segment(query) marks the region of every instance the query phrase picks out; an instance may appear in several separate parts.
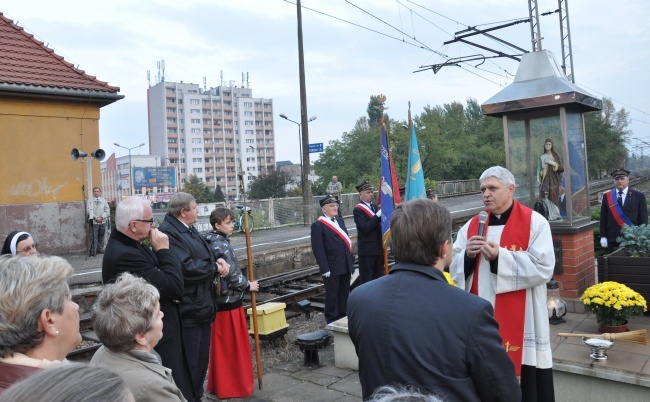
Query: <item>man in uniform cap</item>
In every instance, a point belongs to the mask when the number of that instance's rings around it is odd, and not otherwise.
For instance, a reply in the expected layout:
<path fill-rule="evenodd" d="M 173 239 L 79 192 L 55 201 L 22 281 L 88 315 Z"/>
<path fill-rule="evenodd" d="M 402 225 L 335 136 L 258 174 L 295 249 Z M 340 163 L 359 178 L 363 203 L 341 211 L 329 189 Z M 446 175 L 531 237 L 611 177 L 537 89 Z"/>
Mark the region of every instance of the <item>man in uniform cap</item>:
<path fill-rule="evenodd" d="M 354 208 L 353 215 L 357 230 L 358 255 L 359 267 L 359 285 L 381 277 L 383 273 L 383 252 L 381 222 L 381 211 L 376 204 L 373 203 L 373 187 L 368 181 L 364 181 L 355 187 L 359 193 L 360 202 Z"/>
<path fill-rule="evenodd" d="M 325 319 L 328 324 L 346 316 L 348 298 L 350 291 L 350 282 L 351 276 L 354 271 L 352 251 L 352 245 L 343 219 L 338 216 L 338 203 L 334 195 L 328 195 L 319 200 L 323 215 L 311 224 L 311 241 L 312 249 L 324 281 L 325 291 Z"/>
<path fill-rule="evenodd" d="M 615 168 L 611 174 L 614 180 L 614 184 L 615 188 L 604 193 L 602 200 L 600 219 L 601 247 L 607 247 L 609 253 L 613 252 L 619 245 L 616 239 L 620 236 L 620 232 L 623 225 L 635 226 L 648 223 L 648 214 L 645 194 L 641 192 L 629 188 L 629 171 L 623 168 Z"/>
<path fill-rule="evenodd" d="M 429 199 L 430 199 L 435 202 L 438 202 L 438 198 L 437 194 L 434 189 L 430 189 L 426 190 L 426 198 Z"/>

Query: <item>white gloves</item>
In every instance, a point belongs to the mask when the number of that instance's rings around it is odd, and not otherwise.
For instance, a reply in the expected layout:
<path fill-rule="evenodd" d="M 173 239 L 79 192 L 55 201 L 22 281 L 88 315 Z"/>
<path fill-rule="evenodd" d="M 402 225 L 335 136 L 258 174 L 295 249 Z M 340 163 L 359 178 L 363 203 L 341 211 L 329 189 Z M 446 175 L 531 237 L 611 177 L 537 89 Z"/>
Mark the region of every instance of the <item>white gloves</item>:
<path fill-rule="evenodd" d="M 601 246 L 604 248 L 605 248 L 609 245 L 608 244 L 607 238 L 603 237 L 601 237 L 600 242 Z"/>
<path fill-rule="evenodd" d="M 322 276 L 326 278 L 329 278 L 331 274 L 331 272 L 329 271 L 325 273 L 322 275 Z"/>
<path fill-rule="evenodd" d="M 376 214 L 375 214 L 376 216 L 381 218 L 382 214 L 382 210 L 380 208 L 379 212 L 378 210 Z"/>

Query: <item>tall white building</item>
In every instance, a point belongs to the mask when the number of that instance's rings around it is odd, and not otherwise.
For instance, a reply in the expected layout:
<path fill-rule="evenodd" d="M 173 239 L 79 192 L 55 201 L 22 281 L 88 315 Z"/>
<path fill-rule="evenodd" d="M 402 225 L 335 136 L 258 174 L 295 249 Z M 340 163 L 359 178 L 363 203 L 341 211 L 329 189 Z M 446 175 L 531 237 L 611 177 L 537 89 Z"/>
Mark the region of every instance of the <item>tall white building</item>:
<path fill-rule="evenodd" d="M 163 156 L 162 164 L 176 167 L 179 172 L 181 187 L 190 175 L 195 175 L 212 189 L 219 185 L 229 199 L 238 199 L 240 194 L 237 171 L 243 168 L 245 189 L 258 175 L 274 170 L 275 156 L 272 99 L 252 98 L 252 89 L 233 86 L 221 86 L 203 91 L 198 84 L 172 83 L 162 81 L 148 89 L 148 111 L 150 154 Z"/>

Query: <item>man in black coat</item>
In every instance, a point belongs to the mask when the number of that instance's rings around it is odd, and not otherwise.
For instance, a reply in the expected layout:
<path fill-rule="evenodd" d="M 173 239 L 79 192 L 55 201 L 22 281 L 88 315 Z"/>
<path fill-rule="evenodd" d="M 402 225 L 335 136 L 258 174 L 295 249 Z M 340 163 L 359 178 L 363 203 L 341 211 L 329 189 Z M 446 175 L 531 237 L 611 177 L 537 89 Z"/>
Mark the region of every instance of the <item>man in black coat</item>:
<path fill-rule="evenodd" d="M 355 207 L 353 213 L 354 219 L 357 229 L 357 242 L 359 265 L 359 277 L 358 284 L 362 284 L 382 276 L 384 272 L 381 221 L 381 211 L 373 201 L 373 195 L 374 188 L 368 181 L 364 181 L 355 187 L 359 193 L 360 202 Z"/>
<path fill-rule="evenodd" d="M 136 197 L 129 197 L 117 205 L 115 216 L 116 230 L 112 232 L 107 244 L 102 266 L 102 279 L 104 283 L 114 282 L 121 273 L 128 272 L 143 278 L 156 287 L 160 293 L 160 310 L 163 314 L 163 336 L 154 349 L 160 355 L 162 365 L 172 370 L 172 375 L 177 386 L 188 400 L 194 399 L 189 373 L 183 350 L 180 313 L 179 308 L 183 293 L 183 278 L 179 259 L 169 248 L 169 240 L 167 236 L 153 227 L 153 214 L 149 203 Z M 153 249 L 142 243 L 145 239 L 149 239 Z"/>
<path fill-rule="evenodd" d="M 390 222 L 392 252 L 399 263 L 392 268 L 389 275 L 357 287 L 350 295 L 348 307 L 349 334 L 359 357 L 359 374 L 363 398 L 367 399 L 379 387 L 385 385 L 411 386 L 425 393 L 435 393 L 442 399 L 452 401 L 478 401 L 521 402 L 521 392 L 513 364 L 501 342 L 491 303 L 448 284 L 442 270 L 452 262 L 451 214 L 441 205 L 425 198 L 402 203 L 393 213 Z"/>
<path fill-rule="evenodd" d="M 318 218 L 311 226 L 311 241 L 312 249 L 324 281 L 325 291 L 325 321 L 330 323 L 346 316 L 347 302 L 350 291 L 350 283 L 351 275 L 354 271 L 353 260 L 351 249 L 351 242 L 343 219 L 338 216 L 338 202 L 334 196 L 328 195 L 319 201 L 324 215 Z"/>
<path fill-rule="evenodd" d="M 227 275 L 228 271 L 227 263 L 222 259 L 216 260 L 208 244 L 192 225 L 196 222 L 198 215 L 196 203 L 192 195 L 184 192 L 178 192 L 170 199 L 168 211 L 159 229 L 169 237 L 170 248 L 180 259 L 184 283 L 183 297 L 180 306 L 184 348 L 186 354 L 194 392 L 195 401 L 199 402 L 203 394 L 205 377 L 207 373 L 209 358 L 211 326 L 216 314 L 213 297 L 213 285 L 217 272 L 222 275 Z"/>
<path fill-rule="evenodd" d="M 604 193 L 602 200 L 600 222 L 601 246 L 607 248 L 609 253 L 613 252 L 620 245 L 616 240 L 620 235 L 621 227 L 625 224 L 636 226 L 643 224 L 648 224 L 648 214 L 646 197 L 644 193 L 629 188 L 629 176 L 630 171 L 622 168 L 616 168 L 612 172 L 615 188 Z"/>

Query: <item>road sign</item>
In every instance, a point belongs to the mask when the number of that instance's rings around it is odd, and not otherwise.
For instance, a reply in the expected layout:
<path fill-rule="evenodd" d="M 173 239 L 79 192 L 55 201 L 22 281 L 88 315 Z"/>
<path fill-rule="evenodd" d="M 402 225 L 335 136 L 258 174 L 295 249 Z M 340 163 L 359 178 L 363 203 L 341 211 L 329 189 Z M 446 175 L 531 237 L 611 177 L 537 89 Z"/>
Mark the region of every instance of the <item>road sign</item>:
<path fill-rule="evenodd" d="M 314 153 L 323 152 L 323 143 L 312 143 L 314 144 L 309 144 L 308 151 L 309 149 L 309 153 Z"/>

